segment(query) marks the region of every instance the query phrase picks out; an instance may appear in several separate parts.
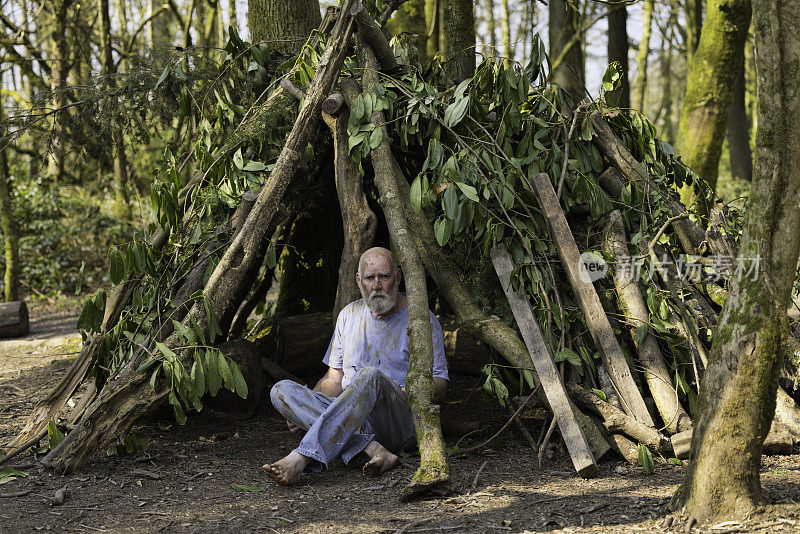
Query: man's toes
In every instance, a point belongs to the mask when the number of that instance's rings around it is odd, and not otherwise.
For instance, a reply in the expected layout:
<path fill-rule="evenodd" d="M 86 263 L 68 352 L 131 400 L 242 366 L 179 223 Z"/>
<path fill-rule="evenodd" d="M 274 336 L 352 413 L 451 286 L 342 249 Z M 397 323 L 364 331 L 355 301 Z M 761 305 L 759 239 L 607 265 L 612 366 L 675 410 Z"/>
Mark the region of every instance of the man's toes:
<path fill-rule="evenodd" d="M 270 478 L 282 485 L 288 485 L 292 482 L 290 481 L 279 467 L 269 464 L 265 464 L 262 468 L 263 472 Z"/>
<path fill-rule="evenodd" d="M 362 469 L 363 475 L 369 477 L 373 477 L 377 476 L 382 472 L 383 462 L 383 458 L 376 457 L 371 459 L 366 463 L 364 465 Z"/>

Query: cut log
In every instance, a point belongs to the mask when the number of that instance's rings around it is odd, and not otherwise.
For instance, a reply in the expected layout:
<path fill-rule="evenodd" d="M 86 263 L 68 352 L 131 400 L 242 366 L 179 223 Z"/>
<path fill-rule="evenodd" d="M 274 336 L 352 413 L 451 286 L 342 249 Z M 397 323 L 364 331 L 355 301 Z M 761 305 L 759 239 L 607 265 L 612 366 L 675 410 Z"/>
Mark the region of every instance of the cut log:
<path fill-rule="evenodd" d="M 597 474 L 598 468 L 588 442 L 574 413 L 562 380 L 530 307 L 527 296 L 522 291 L 514 291 L 510 284 L 510 276 L 514 269 L 514 264 L 508 251 L 504 245 L 497 245 L 490 253 L 496 271 L 532 360 L 543 389 L 577 473 L 583 477 L 591 477 Z"/>
<path fill-rule="evenodd" d="M 548 175 L 540 172 L 532 177 L 532 183 L 542 211 L 548 221 L 549 227 L 563 266 L 585 317 L 587 326 L 600 353 L 614 385 L 618 392 L 625 411 L 647 426 L 655 426 L 636 384 L 594 287 L 590 281 L 582 281 L 579 271 L 582 261 L 579 250 L 563 213 Z"/>
<path fill-rule="evenodd" d="M 0 303 L 0 338 L 11 338 L 28 336 L 29 331 L 29 318 L 27 306 L 24 301 L 14 301 L 10 302 Z"/>
<path fill-rule="evenodd" d="M 669 433 L 675 433 L 690 428 L 692 424 L 691 419 L 681 405 L 676 390 L 673 385 L 670 371 L 663 358 L 654 331 L 649 325 L 649 311 L 639 288 L 638 279 L 630 272 L 616 268 L 613 277 L 623 318 L 630 327 L 631 335 L 637 350 L 643 373 L 656 405 Z M 630 258 L 622 216 L 619 210 L 614 210 L 610 215 L 610 220 L 606 231 L 605 248 L 617 261 L 617 266 L 624 256 Z M 646 328 L 647 332 L 643 338 L 639 334 L 639 328 Z"/>
<path fill-rule="evenodd" d="M 594 393 L 586 390 L 576 384 L 566 384 L 571 399 L 580 406 L 601 416 L 603 420 L 603 424 L 607 430 L 613 433 L 622 433 L 643 444 L 655 451 L 665 455 L 672 455 L 673 450 L 669 439 L 654 428 L 643 424 L 610 404 L 604 401 Z"/>
<path fill-rule="evenodd" d="M 795 440 L 787 426 L 777 421 L 773 421 L 763 445 L 763 454 L 787 455 L 792 453 Z M 676 458 L 683 459 L 689 458 L 691 450 L 691 442 L 694 430 L 690 429 L 683 432 L 671 436 L 670 440 L 672 444 Z"/>

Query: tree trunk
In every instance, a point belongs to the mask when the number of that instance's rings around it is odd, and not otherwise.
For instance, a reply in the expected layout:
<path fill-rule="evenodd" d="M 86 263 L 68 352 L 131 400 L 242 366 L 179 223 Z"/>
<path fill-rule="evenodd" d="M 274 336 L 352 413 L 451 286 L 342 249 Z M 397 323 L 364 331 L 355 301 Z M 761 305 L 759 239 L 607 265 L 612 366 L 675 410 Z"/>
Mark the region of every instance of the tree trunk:
<path fill-rule="evenodd" d="M 299 52 L 312 30 L 319 26 L 321 19 L 319 2 L 315 0 L 248 0 L 248 8 L 247 19 L 252 43 L 267 41 L 273 49 L 288 55 L 293 55 Z"/>
<path fill-rule="evenodd" d="M 157 58 L 168 52 L 172 41 L 170 33 L 170 13 L 165 11 L 151 19 L 148 24 L 149 28 L 148 40 L 148 44 L 151 49 L 151 54 Z M 164 4 L 163 0 L 149 0 L 149 14 L 156 12 Z"/>
<path fill-rule="evenodd" d="M 72 0 L 55 0 L 51 5 L 53 10 L 51 23 L 53 27 L 48 47 L 53 58 L 51 65 L 51 79 L 52 103 L 53 109 L 58 110 L 66 104 L 65 91 L 69 70 L 69 44 L 67 38 L 66 28 L 69 23 L 68 17 Z M 65 151 L 62 137 L 65 133 L 66 125 L 66 110 L 56 111 L 53 118 L 54 125 L 51 137 L 48 165 L 48 175 L 53 184 L 58 184 L 62 182 L 65 168 Z"/>
<path fill-rule="evenodd" d="M 403 32 L 410 34 L 413 43 L 419 54 L 419 60 L 420 66 L 424 68 L 431 58 L 427 54 L 427 28 L 425 18 L 425 0 L 409 0 L 401 5 L 390 20 L 388 21 L 386 26 L 390 34 L 395 36 Z"/>
<path fill-rule="evenodd" d="M 645 107 L 646 103 L 647 76 L 648 60 L 650 49 L 650 42 L 652 21 L 654 5 L 654 0 L 645 0 L 643 7 L 643 23 L 642 38 L 640 42 L 636 59 L 637 65 L 637 73 L 635 87 L 635 95 L 633 101 L 633 105 L 637 110 L 646 115 L 647 111 Z"/>
<path fill-rule="evenodd" d="M 485 0 L 485 7 L 487 14 L 487 31 L 489 35 L 489 43 L 490 47 L 485 56 L 489 57 L 493 57 L 497 55 L 497 46 L 496 23 L 494 12 L 494 0 Z"/>
<path fill-rule="evenodd" d="M 363 188 L 363 177 L 348 153 L 348 143 L 347 124 L 349 120 L 349 112 L 344 108 L 335 118 L 323 112 L 323 117 L 332 132 L 334 144 L 334 162 L 336 181 L 336 188 L 342 219 L 344 242 L 338 274 L 338 282 L 333 310 L 334 321 L 342 308 L 361 297 L 361 293 L 355 280 L 355 274 L 358 269 L 358 263 L 362 253 L 372 246 L 377 228 L 377 218 L 369 206 Z M 352 87 L 349 91 L 358 92 L 357 87 Z M 347 81 L 343 78 L 340 83 L 344 85 Z"/>
<path fill-rule="evenodd" d="M 445 58 L 445 70 L 455 85 L 465 79 L 473 76 L 476 65 L 475 53 L 476 41 L 474 22 L 474 9 L 473 0 L 439 0 L 442 4 L 442 11 L 446 16 L 442 17 L 441 26 L 443 33 L 443 54 Z"/>
<path fill-rule="evenodd" d="M 575 107 L 585 96 L 584 77 L 584 61 L 581 42 L 582 37 L 579 32 L 580 16 L 573 4 L 565 0 L 552 0 L 549 4 L 549 46 L 551 61 L 551 81 L 559 85 L 566 90 L 572 100 L 570 109 Z"/>
<path fill-rule="evenodd" d="M 405 278 L 407 294 L 409 351 L 409 364 L 406 379 L 406 392 L 413 415 L 420 454 L 420 465 L 406 491 L 410 494 L 419 493 L 449 481 L 449 470 L 441 428 L 438 406 L 433 404 L 433 346 L 425 271 L 409 231 L 407 222 L 402 210 L 399 191 L 395 179 L 390 141 L 383 111 L 373 111 L 371 118 L 372 124 L 383 131 L 383 141 L 371 153 L 376 185 L 380 195 L 380 200 Z M 359 64 L 363 69 L 363 91 L 370 94 L 378 80 L 378 66 L 374 53 L 359 36 L 357 49 Z"/>
<path fill-rule="evenodd" d="M 738 277 L 734 279 L 715 334 L 708 367 L 702 383 L 692 444 L 691 462 L 673 502 L 677 506 L 685 505 L 689 513 L 698 518 L 741 518 L 753 511 L 761 499 L 759 470 L 763 444 L 775 412 L 779 373 L 786 354 L 787 323 L 786 314 L 800 252 L 800 211 L 796 205 L 800 196 L 800 135 L 796 127 L 800 118 L 800 96 L 795 89 L 800 83 L 797 61 L 800 41 L 795 25 L 800 16 L 800 5 L 797 1 L 756 0 L 754 4 L 754 22 L 759 78 L 757 156 L 750 198 L 740 242 L 739 258 L 760 258 L 758 277 Z M 705 28 L 714 27 L 712 10 Z M 696 58 L 702 54 L 702 40 Z"/>
<path fill-rule="evenodd" d="M 4 248 L 5 268 L 3 280 L 4 284 L 3 301 L 8 302 L 16 301 L 18 297 L 19 271 L 19 256 L 18 233 L 17 227 L 13 212 L 11 198 L 12 185 L 10 181 L 6 147 L 4 144 L 0 149 L 0 227 L 4 241 Z M 0 128 L 5 129 L 3 102 L 0 97 Z M 1 138 L 7 139 L 5 130 Z"/>
<path fill-rule="evenodd" d="M 702 12 L 703 0 L 685 0 L 684 5 L 686 40 L 686 65 L 689 66 L 692 64 L 694 54 L 698 46 L 701 37 L 702 23 Z"/>
<path fill-rule="evenodd" d="M 680 117 L 677 144 L 684 161 L 713 191 L 716 187 L 718 165 L 732 101 L 736 77 L 741 66 L 745 40 L 750 23 L 751 9 L 750 0 L 708 0 L 706 20 L 700 41 L 689 68 L 686 91 Z M 696 204 L 699 215 L 706 216 L 709 209 L 702 195 L 695 195 L 694 184 L 681 187 L 681 200 L 687 207 Z"/>
<path fill-rule="evenodd" d="M 617 107 L 630 108 L 630 93 L 628 55 L 627 9 L 625 4 L 609 4 L 608 9 L 608 37 L 607 54 L 609 64 L 617 61 L 621 76 L 619 88 L 610 93 L 606 93 L 606 100 L 609 104 Z"/>
<path fill-rule="evenodd" d="M 752 156 L 750 147 L 749 116 L 745 104 L 745 68 L 744 55 L 742 55 L 740 68 L 734 86 L 733 99 L 728 124 L 728 143 L 731 173 L 733 177 L 752 182 Z"/>
<path fill-rule="evenodd" d="M 298 168 L 301 154 L 312 137 L 319 119 L 322 103 L 339 75 L 354 26 L 349 13 L 353 0 L 345 0 L 340 17 L 333 29 L 296 121 L 270 175 L 244 225 L 224 254 L 205 286 L 204 295 L 216 317 L 224 317 L 237 309 L 261 263 L 269 229 L 278 207 Z M 168 389 L 162 381 L 152 390 L 143 374 L 135 372 L 141 362 L 134 357 L 116 380 L 106 386 L 65 440 L 48 455 L 43 462 L 58 471 L 72 472 L 80 468 L 95 450 L 112 442 L 120 433 L 128 430 L 137 417 L 147 412 L 167 395 Z M 200 302 L 193 307 L 184 322 L 188 324 L 192 318 L 202 329 L 207 327 L 204 303 Z M 177 349 L 180 340 L 174 334 L 164 344 Z M 180 350 L 181 357 L 189 359 L 191 351 Z"/>
<path fill-rule="evenodd" d="M 114 180 L 116 188 L 115 193 L 119 203 L 124 211 L 126 218 L 130 218 L 131 214 L 130 200 L 127 191 L 128 183 L 127 161 L 123 139 L 123 132 L 116 125 L 116 121 L 110 121 L 113 157 Z M 98 16 L 100 23 L 100 50 L 101 70 L 104 80 L 106 89 L 110 92 L 116 87 L 115 76 L 116 72 L 112 58 L 111 33 L 109 10 L 109 0 L 98 0 Z"/>
<path fill-rule="evenodd" d="M 681 405 L 675 388 L 672 383 L 671 374 L 662 356 L 655 333 L 649 325 L 649 312 L 638 285 L 638 279 L 634 279 L 630 274 L 618 271 L 613 274 L 622 316 L 630 327 L 632 337 L 635 343 L 644 376 L 665 426 L 671 434 L 691 428 L 691 420 Z M 616 210 L 611 213 L 609 225 L 607 229 L 605 249 L 619 261 L 624 257 L 631 257 L 620 211 Z M 643 339 L 638 333 L 638 329 L 643 326 L 648 330 Z"/>
<path fill-rule="evenodd" d="M 510 24 L 510 19 L 509 0 L 500 0 L 501 12 L 501 37 L 503 48 L 503 54 L 507 61 L 513 61 L 513 54 L 511 45 Z"/>
<path fill-rule="evenodd" d="M 441 15 L 440 2 L 444 0 L 426 0 L 425 7 L 425 18 L 427 30 L 426 56 L 431 59 L 441 50 L 440 43 L 440 31 L 441 25 L 440 23 Z"/>

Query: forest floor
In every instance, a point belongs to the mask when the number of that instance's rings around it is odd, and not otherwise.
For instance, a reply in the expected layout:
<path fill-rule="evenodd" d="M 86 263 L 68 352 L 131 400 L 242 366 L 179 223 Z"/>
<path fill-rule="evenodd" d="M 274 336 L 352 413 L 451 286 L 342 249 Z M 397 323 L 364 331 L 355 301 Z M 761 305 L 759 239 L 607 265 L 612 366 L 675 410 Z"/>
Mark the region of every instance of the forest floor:
<path fill-rule="evenodd" d="M 38 468 L 28 453 L 11 461 L 27 475 L 0 485 L 0 532 L 68 531 L 73 532 L 377 532 L 389 533 L 530 532 L 686 532 L 686 521 L 667 515 L 666 505 L 682 477 L 684 468 L 661 461 L 652 475 L 611 457 L 601 460 L 599 476 L 586 480 L 577 477 L 563 448 L 555 446 L 539 468 L 536 453 L 515 433 L 504 433 L 496 448 L 451 459 L 452 485 L 422 500 L 401 504 L 398 496 L 413 474 L 418 459 L 409 455 L 394 469 L 377 478 L 363 478 L 358 457 L 349 467 L 337 461 L 326 474 L 301 476 L 294 487 L 280 487 L 263 475 L 259 466 L 287 454 L 297 442 L 275 411 L 263 405 L 252 417 L 206 410 L 189 418 L 185 427 L 176 425 L 169 410 L 150 418 L 135 430 L 149 440 L 146 451 L 120 456 L 98 452 L 79 474 L 64 477 Z M 74 307 L 31 306 L 32 332 L 28 339 L 0 341 L 0 443 L 8 443 L 32 408 L 57 382 L 75 355 Z M 761 474 L 766 506 L 746 523 L 727 522 L 702 526 L 706 532 L 800 532 L 800 453 L 788 456 L 764 457 Z M 453 377 L 449 399 L 443 407 L 443 421 L 478 421 L 499 430 L 509 415 L 495 403 L 482 404 L 478 390 L 481 382 L 475 377 Z M 525 421 L 536 437 L 543 422 L 535 412 Z M 52 503 L 57 490 L 67 491 L 62 505 Z"/>

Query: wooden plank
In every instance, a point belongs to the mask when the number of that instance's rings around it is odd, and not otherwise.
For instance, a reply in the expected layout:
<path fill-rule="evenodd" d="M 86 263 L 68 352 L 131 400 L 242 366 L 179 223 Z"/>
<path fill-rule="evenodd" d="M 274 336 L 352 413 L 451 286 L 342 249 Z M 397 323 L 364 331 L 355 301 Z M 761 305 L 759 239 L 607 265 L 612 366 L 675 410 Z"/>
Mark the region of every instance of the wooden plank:
<path fill-rule="evenodd" d="M 514 268 L 511 257 L 504 245 L 499 245 L 492 250 L 491 255 L 494 266 L 526 345 L 541 384 L 577 472 L 581 477 L 590 477 L 596 475 L 598 470 L 595 460 L 585 436 L 574 414 L 561 377 L 558 371 L 531 309 L 526 295 L 522 292 L 512 290 L 510 286 L 510 276 Z"/>
<path fill-rule="evenodd" d="M 643 424 L 655 426 L 636 384 L 594 287 L 591 282 L 584 282 L 579 275 L 579 266 L 582 262 L 579 250 L 563 213 L 549 177 L 544 172 L 532 176 L 532 183 L 542 211 L 547 220 L 562 263 L 586 320 L 586 324 L 600 352 L 611 379 L 620 396 L 624 410 Z"/>

